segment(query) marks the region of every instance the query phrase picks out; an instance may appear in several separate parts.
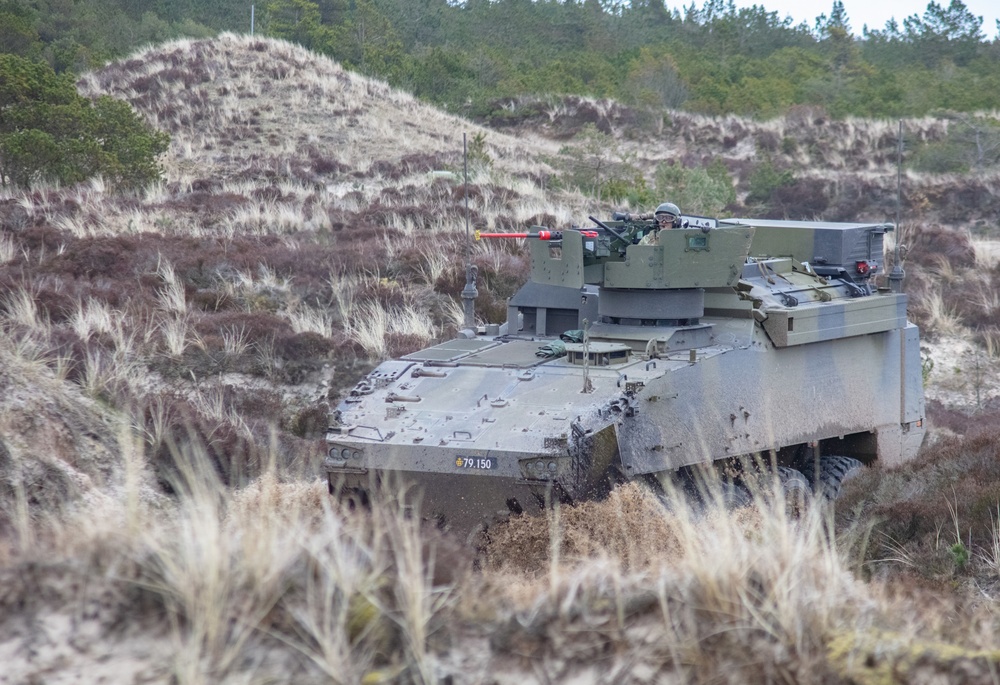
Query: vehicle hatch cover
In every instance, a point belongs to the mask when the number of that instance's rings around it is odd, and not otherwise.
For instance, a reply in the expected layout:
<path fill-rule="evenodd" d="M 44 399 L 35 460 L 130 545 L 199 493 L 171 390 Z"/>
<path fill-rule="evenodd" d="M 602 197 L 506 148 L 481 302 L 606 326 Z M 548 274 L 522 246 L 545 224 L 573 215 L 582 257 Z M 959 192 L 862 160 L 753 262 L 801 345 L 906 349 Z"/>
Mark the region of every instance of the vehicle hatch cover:
<path fill-rule="evenodd" d="M 500 344 L 491 340 L 455 339 L 403 356 L 403 359 L 415 361 L 444 362 L 451 362 Z"/>

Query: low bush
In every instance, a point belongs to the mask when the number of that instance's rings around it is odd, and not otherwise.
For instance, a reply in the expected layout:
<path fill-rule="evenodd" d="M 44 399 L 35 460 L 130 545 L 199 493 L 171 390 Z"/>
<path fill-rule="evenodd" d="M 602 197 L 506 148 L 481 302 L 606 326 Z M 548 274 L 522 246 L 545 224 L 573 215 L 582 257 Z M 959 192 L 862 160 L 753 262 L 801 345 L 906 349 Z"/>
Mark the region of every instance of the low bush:
<path fill-rule="evenodd" d="M 932 580 L 949 579 L 959 575 L 982 573 L 982 558 L 991 548 L 1000 523 L 997 519 L 1000 502 L 1000 433 L 989 417 L 998 413 L 997 409 L 972 417 L 964 417 L 931 404 L 928 414 L 953 429 L 968 431 L 965 435 L 944 437 L 925 449 L 916 461 L 890 469 L 876 465 L 866 477 L 849 480 L 837 505 L 839 525 L 861 531 L 868 547 L 863 550 L 866 567 L 870 571 L 894 564 L 905 566 L 913 573 Z M 972 553 L 968 566 L 957 563 L 953 548 L 958 544 Z"/>
<path fill-rule="evenodd" d="M 185 472 L 204 472 L 205 465 L 227 486 L 241 486 L 260 475 L 266 463 L 263 450 L 252 436 L 223 416 L 207 416 L 180 395 L 161 393 L 144 398 L 137 414 L 143 417 L 148 438 L 150 465 L 161 487 L 168 492 L 173 492 L 176 484 L 183 481 Z"/>
<path fill-rule="evenodd" d="M 769 218 L 794 219 L 820 219 L 829 206 L 829 198 L 825 183 L 818 179 L 798 179 L 786 185 L 780 185 L 772 190 L 765 215 Z"/>
<path fill-rule="evenodd" d="M 975 250 L 968 232 L 958 227 L 922 224 L 907 227 L 905 241 L 908 248 L 906 259 L 910 262 L 914 262 L 926 267 L 935 267 L 940 265 L 940 260 L 944 259 L 951 268 L 972 268 L 975 264 Z"/>

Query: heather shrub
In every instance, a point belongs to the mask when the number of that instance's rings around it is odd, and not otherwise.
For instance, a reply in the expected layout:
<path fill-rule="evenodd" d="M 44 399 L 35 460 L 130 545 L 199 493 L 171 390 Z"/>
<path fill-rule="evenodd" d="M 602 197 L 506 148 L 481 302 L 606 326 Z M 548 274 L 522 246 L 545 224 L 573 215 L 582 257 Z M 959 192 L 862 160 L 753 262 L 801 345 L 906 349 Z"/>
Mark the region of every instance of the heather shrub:
<path fill-rule="evenodd" d="M 876 462 L 865 478 L 855 478 L 845 484 L 841 500 L 837 502 L 838 525 L 863 532 L 867 547 L 862 550 L 868 570 L 883 568 L 886 563 L 902 564 L 915 573 L 931 579 L 950 578 L 961 573 L 976 572 L 975 563 L 969 569 L 957 563 L 951 550 L 959 543 L 975 555 L 990 548 L 997 525 L 997 508 L 1000 504 L 1000 432 L 989 418 L 996 410 L 967 421 L 934 408 L 933 415 L 957 428 L 969 430 L 965 436 L 944 437 L 924 449 L 916 461 L 889 470 Z"/>
<path fill-rule="evenodd" d="M 101 277 L 115 279 L 128 279 L 137 273 L 136 255 L 141 247 L 139 239 L 129 236 L 104 238 L 85 238 L 74 241 L 52 260 L 51 269 L 70 274 L 75 278 L 94 278 Z"/>
<path fill-rule="evenodd" d="M 950 407 L 937 400 L 932 400 L 927 401 L 926 408 L 928 420 L 933 427 L 959 436 L 970 437 L 976 437 L 991 430 L 995 426 L 1000 425 L 1000 400 L 994 399 L 985 403 L 981 409 L 974 411 Z"/>
<path fill-rule="evenodd" d="M 45 223 L 39 222 L 18 231 L 17 238 L 20 246 L 30 254 L 35 255 L 41 253 L 55 254 L 62 247 L 71 242 L 71 237 L 64 231 Z"/>
<path fill-rule="evenodd" d="M 38 307 L 40 315 L 52 323 L 57 324 L 66 322 L 76 309 L 78 300 L 67 292 L 56 283 L 46 283 L 45 286 L 39 287 L 34 291 L 33 296 Z"/>
<path fill-rule="evenodd" d="M 191 293 L 188 299 L 190 305 L 194 308 L 206 313 L 216 313 L 235 310 L 243 308 L 243 304 L 230 293 L 220 289 L 210 288 L 200 288 Z"/>
<path fill-rule="evenodd" d="M 543 226 L 552 229 L 558 228 L 559 224 L 559 220 L 554 215 L 547 213 L 533 215 L 524 222 L 525 226 Z"/>
<path fill-rule="evenodd" d="M 990 273 L 981 274 L 977 273 L 965 274 L 943 288 L 949 301 L 953 303 L 955 311 L 961 318 L 964 325 L 976 331 L 982 342 L 985 342 L 985 337 L 1000 324 L 1000 294 L 993 282 L 989 277 Z"/>
<path fill-rule="evenodd" d="M 387 309 L 410 304 L 414 294 L 409 292 L 405 282 L 383 278 L 369 278 L 361 281 L 354 295 L 354 301 L 358 302 L 365 301 L 375 301 Z"/>
<path fill-rule="evenodd" d="M 276 390 L 253 386 L 246 388 L 240 388 L 229 386 L 226 390 L 227 394 L 226 403 L 258 434 L 270 431 L 283 415 L 284 411 L 282 392 Z"/>
<path fill-rule="evenodd" d="M 250 366 L 241 364 L 242 359 L 227 352 L 221 337 L 208 335 L 200 337 L 197 344 L 187 344 L 179 355 L 161 354 L 149 360 L 150 368 L 157 370 L 165 379 L 199 381 L 209 377 L 228 372 L 249 370 Z"/>
<path fill-rule="evenodd" d="M 951 268 L 970 267 L 975 266 L 975 251 L 968 232 L 954 227 L 921 223 L 907 228 L 905 240 L 908 248 L 907 260 L 928 267 L 938 266 L 941 259 L 945 259 Z"/>
<path fill-rule="evenodd" d="M 412 205 L 389 203 L 385 203 L 380 199 L 368 205 L 359 217 L 362 222 L 378 226 L 389 227 L 405 226 L 412 229 L 429 229 L 447 217 L 450 212 L 445 210 L 450 208 L 428 205 Z"/>
<path fill-rule="evenodd" d="M 255 311 L 250 312 L 242 311 L 227 311 L 199 317 L 195 324 L 196 331 L 202 335 L 214 335 L 221 336 L 228 331 L 237 331 L 244 335 L 250 344 L 267 339 L 272 339 L 277 336 L 291 334 L 291 325 L 287 320 L 269 312 Z"/>
<path fill-rule="evenodd" d="M 192 192 L 172 195 L 165 202 L 163 207 L 172 212 L 179 212 L 193 214 L 201 224 L 207 227 L 214 226 L 220 223 L 236 210 L 247 205 L 249 201 L 245 196 L 234 193 L 219 192 L 218 182 L 202 179 L 192 183 Z"/>
<path fill-rule="evenodd" d="M 67 380 L 82 385 L 83 383 L 85 366 L 88 355 L 92 353 L 91 347 L 97 343 L 82 340 L 76 333 L 65 327 L 54 327 L 50 333 L 45 348 L 45 357 L 53 364 L 62 368 L 63 377 Z"/>
<path fill-rule="evenodd" d="M 837 181 L 828 191 L 830 195 L 830 203 L 824 215 L 828 220 L 835 221 L 854 222 L 866 216 L 873 218 L 894 216 L 896 201 L 895 187 L 891 189 L 869 178 L 854 176 L 839 177 Z"/>
<path fill-rule="evenodd" d="M 287 383 L 296 384 L 303 382 L 309 375 L 322 369 L 332 358 L 334 350 L 338 350 L 338 346 L 335 341 L 312 332 L 307 332 L 278 337 L 274 340 L 272 349 L 277 362 L 277 380 Z M 339 353 L 345 357 L 350 356 L 355 350 L 348 341 L 342 339 Z"/>
<path fill-rule="evenodd" d="M 399 357 L 419 350 L 427 346 L 428 342 L 427 338 L 419 334 L 412 333 L 390 332 L 386 334 L 385 348 L 387 357 Z"/>
<path fill-rule="evenodd" d="M 182 479 L 181 473 L 192 468 L 200 470 L 206 465 L 226 484 L 232 486 L 244 484 L 261 473 L 266 462 L 261 449 L 251 434 L 233 423 L 229 416 L 207 416 L 186 399 L 172 394 L 162 393 L 144 398 L 136 413 L 144 419 L 149 451 L 150 465 L 161 487 L 172 493 L 174 485 Z M 199 462 L 192 467 L 190 462 Z"/>
<path fill-rule="evenodd" d="M 59 467 L 58 460 L 41 459 L 16 461 L 6 443 L 4 437 L 0 437 L 0 472 L 4 477 L 0 478 L 0 526 L 7 531 L 13 531 L 16 525 L 29 516 L 29 512 L 39 516 L 59 516 L 66 510 L 67 506 L 79 496 L 81 491 L 80 485 L 68 470 Z"/>
<path fill-rule="evenodd" d="M 287 361 L 301 363 L 306 361 L 326 358 L 336 348 L 336 343 L 332 340 L 314 332 L 303 332 L 276 338 L 274 348 L 276 354 Z"/>
<path fill-rule="evenodd" d="M 323 436 L 329 423 L 329 407 L 325 402 L 307 407 L 294 414 L 285 427 L 288 431 L 300 438 L 317 439 Z"/>
<path fill-rule="evenodd" d="M 0 228 L 5 232 L 18 232 L 23 230 L 28 226 L 29 220 L 27 211 L 14 199 L 4 199 L 0 201 Z"/>
<path fill-rule="evenodd" d="M 769 208 L 766 213 L 769 218 L 804 219 L 817 219 L 821 217 L 830 205 L 825 183 L 818 179 L 797 179 L 787 185 L 781 185 L 773 189 L 770 195 Z"/>
<path fill-rule="evenodd" d="M 370 165 L 369 173 L 383 176 L 391 180 L 397 180 L 417 174 L 421 174 L 436 170 L 448 168 L 454 164 L 457 153 L 421 153 L 406 154 L 397 162 L 392 162 L 385 160 L 379 160 Z"/>
<path fill-rule="evenodd" d="M 406 242 L 386 263 L 386 273 L 394 279 L 406 282 L 420 282 L 431 285 L 437 279 L 432 277 L 439 269 L 456 259 L 462 258 L 465 250 L 464 244 L 454 236 L 436 234 L 420 236 L 417 240 Z"/>

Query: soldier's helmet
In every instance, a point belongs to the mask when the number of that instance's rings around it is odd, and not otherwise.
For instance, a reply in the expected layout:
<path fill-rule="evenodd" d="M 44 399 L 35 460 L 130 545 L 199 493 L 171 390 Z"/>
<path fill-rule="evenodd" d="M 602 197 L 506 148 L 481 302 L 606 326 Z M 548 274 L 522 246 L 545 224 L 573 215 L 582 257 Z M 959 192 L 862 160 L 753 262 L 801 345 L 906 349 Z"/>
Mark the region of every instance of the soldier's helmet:
<path fill-rule="evenodd" d="M 667 202 L 659 205 L 654 212 L 654 216 L 661 228 L 665 228 L 672 227 L 678 224 L 681 214 L 679 207 L 676 204 Z"/>

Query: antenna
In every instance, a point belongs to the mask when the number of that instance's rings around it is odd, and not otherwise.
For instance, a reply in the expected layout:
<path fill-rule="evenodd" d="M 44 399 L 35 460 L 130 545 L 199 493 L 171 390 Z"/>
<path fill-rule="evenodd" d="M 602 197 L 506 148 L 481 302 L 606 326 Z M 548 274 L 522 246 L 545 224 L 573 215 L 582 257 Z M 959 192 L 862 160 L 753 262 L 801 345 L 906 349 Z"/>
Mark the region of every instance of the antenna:
<path fill-rule="evenodd" d="M 475 315 L 475 300 L 478 296 L 476 285 L 477 269 L 471 263 L 471 241 L 469 212 L 468 167 L 467 134 L 463 132 L 464 195 L 465 199 L 465 216 L 466 238 L 465 252 L 466 260 L 466 284 L 461 293 L 463 304 L 464 320 L 463 324 L 465 328 L 474 331 L 476 326 Z"/>
<path fill-rule="evenodd" d="M 901 236 L 900 226 L 901 204 L 901 175 L 903 140 L 903 123 L 900 118 L 898 125 L 897 168 L 897 185 L 895 237 L 893 259 L 893 268 L 888 278 L 891 292 L 902 293 L 902 282 L 905 274 L 901 266 L 900 248 Z"/>
<path fill-rule="evenodd" d="M 583 330 L 583 386 L 582 393 L 590 393 L 594 391 L 593 385 L 589 377 L 589 362 L 590 344 L 589 335 L 590 323 L 586 317 L 582 320 Z"/>

